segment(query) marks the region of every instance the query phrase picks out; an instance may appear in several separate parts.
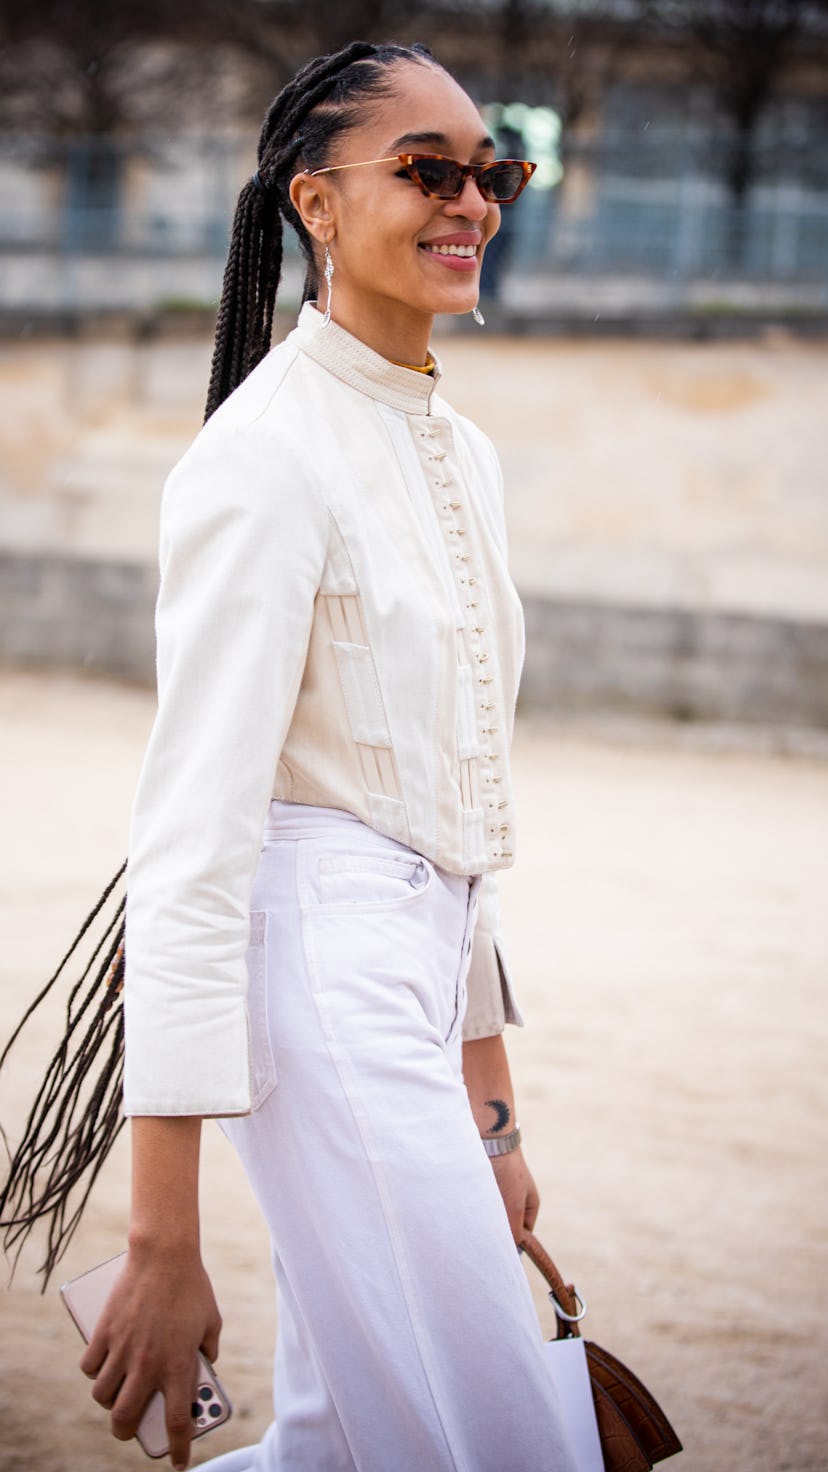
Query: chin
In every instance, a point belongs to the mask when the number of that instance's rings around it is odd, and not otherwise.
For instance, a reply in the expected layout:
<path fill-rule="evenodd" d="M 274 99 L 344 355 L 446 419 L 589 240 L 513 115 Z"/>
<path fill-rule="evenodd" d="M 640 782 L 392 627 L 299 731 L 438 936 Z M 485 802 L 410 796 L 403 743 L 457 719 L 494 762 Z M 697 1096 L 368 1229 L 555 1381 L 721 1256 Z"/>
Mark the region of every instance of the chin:
<path fill-rule="evenodd" d="M 444 305 L 436 309 L 436 315 L 463 315 L 471 313 L 478 302 L 479 298 L 476 293 L 474 297 L 469 299 L 467 303 L 463 304 L 455 303 Z"/>
<path fill-rule="evenodd" d="M 467 290 L 462 296 L 456 293 L 447 293 L 441 296 L 439 300 L 434 301 L 430 309 L 435 315 L 462 315 L 471 312 L 478 302 L 479 296 L 479 283 L 475 280 L 474 287 Z"/>
<path fill-rule="evenodd" d="M 408 303 L 432 316 L 443 315 L 463 315 L 471 312 L 478 303 L 480 291 L 480 274 L 479 269 L 472 274 L 459 278 L 455 275 L 445 282 L 436 282 L 432 280 L 421 280 L 414 289 Z"/>

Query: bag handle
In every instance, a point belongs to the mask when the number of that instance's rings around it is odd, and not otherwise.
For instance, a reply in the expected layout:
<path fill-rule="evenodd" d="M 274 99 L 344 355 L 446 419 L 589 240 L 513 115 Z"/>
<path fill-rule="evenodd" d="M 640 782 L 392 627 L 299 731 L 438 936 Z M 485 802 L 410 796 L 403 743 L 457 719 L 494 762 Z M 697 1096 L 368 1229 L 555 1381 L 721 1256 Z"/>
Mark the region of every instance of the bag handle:
<path fill-rule="evenodd" d="M 556 1314 L 557 1324 L 557 1338 L 580 1337 L 579 1324 L 586 1312 L 586 1306 L 573 1284 L 566 1284 L 552 1258 L 536 1237 L 530 1231 L 525 1236 L 520 1246 L 546 1281 L 550 1290 L 549 1296 Z"/>
<path fill-rule="evenodd" d="M 681 1443 L 665 1414 L 652 1394 L 632 1372 L 614 1356 L 590 1342 L 585 1342 L 585 1351 L 606 1472 L 646 1472 L 653 1464 L 682 1451 Z M 529 1232 L 520 1246 L 550 1286 L 549 1296 L 558 1320 L 557 1340 L 580 1336 L 579 1324 L 587 1309 L 575 1287 L 565 1283 L 552 1258 L 534 1235 Z"/>

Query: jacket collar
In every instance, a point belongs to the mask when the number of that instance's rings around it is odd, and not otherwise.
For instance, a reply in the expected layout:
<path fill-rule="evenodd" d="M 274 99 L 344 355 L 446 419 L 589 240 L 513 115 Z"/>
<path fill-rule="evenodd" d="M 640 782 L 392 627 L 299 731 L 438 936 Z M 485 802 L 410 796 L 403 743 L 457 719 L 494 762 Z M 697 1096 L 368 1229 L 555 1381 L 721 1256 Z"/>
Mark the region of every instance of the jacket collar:
<path fill-rule="evenodd" d="M 408 414 L 429 415 L 431 397 L 440 374 L 440 365 L 433 352 L 435 367 L 433 375 L 426 375 L 395 364 L 380 355 L 332 321 L 323 327 L 323 316 L 309 301 L 302 308 L 296 329 L 301 349 L 338 378 L 372 398 Z"/>

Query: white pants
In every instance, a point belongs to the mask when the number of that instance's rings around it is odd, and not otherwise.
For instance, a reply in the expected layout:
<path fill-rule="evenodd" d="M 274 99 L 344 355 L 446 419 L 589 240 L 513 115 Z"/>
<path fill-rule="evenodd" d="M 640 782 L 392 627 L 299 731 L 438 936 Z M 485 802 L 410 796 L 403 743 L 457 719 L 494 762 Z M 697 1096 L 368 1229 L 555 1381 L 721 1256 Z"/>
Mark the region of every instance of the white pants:
<path fill-rule="evenodd" d="M 244 1165 L 269 1226 L 279 1293 L 279 1326 L 274 1381 L 276 1419 L 261 1444 L 208 1462 L 210 1472 L 505 1472 L 570 1472 L 571 1464 L 528 1287 L 490 1164 L 481 1146 L 461 1077 L 461 1029 L 478 882 L 447 874 L 410 850 L 335 810 L 273 803 L 254 889 L 250 973 L 254 1074 L 261 1103 L 250 1116 L 222 1121 Z"/>

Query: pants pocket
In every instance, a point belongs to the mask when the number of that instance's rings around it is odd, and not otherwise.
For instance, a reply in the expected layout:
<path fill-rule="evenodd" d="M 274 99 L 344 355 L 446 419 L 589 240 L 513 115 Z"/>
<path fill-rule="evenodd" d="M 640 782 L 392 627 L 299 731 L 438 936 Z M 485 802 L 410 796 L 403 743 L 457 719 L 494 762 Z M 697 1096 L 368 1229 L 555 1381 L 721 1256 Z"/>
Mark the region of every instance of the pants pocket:
<path fill-rule="evenodd" d="M 374 854 L 326 853 L 319 856 L 312 882 L 317 904 L 329 907 L 358 908 L 365 911 L 408 904 L 425 895 L 431 884 L 433 872 L 427 860 L 414 853 L 390 853 Z"/>
<path fill-rule="evenodd" d="M 247 953 L 248 988 L 247 1002 L 251 1079 L 251 1110 L 259 1108 L 276 1086 L 277 1076 L 268 1023 L 267 988 L 267 912 L 253 911 L 250 918 L 250 938 Z"/>

